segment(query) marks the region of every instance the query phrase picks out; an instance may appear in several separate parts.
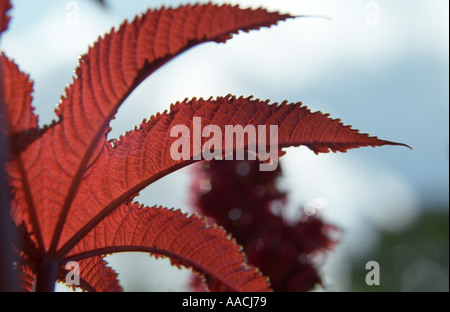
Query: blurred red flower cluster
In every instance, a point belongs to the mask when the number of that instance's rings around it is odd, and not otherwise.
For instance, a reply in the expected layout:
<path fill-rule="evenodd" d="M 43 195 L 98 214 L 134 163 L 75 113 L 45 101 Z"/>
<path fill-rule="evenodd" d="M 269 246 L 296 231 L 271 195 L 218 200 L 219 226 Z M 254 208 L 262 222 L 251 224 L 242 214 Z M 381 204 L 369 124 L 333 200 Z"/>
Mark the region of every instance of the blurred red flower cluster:
<path fill-rule="evenodd" d="M 216 223 L 226 229 L 243 248 L 249 262 L 259 268 L 265 276 L 269 277 L 273 290 L 278 292 L 309 291 L 322 284 L 317 268 L 319 256 L 334 248 L 338 240 L 335 234 L 339 232 L 335 226 L 324 223 L 318 214 L 305 213 L 301 208 L 298 218 L 293 219 L 284 217 L 287 206 L 287 194 L 277 187 L 278 179 L 282 173 L 279 165 L 275 171 L 259 171 L 259 161 L 249 160 L 230 160 L 224 161 L 214 160 L 207 162 L 202 162 L 194 167 L 194 178 L 191 187 L 191 203 L 195 211 L 210 218 L 211 223 Z M 191 283 L 191 287 L 195 290 L 203 289 L 198 278 L 194 278 Z"/>

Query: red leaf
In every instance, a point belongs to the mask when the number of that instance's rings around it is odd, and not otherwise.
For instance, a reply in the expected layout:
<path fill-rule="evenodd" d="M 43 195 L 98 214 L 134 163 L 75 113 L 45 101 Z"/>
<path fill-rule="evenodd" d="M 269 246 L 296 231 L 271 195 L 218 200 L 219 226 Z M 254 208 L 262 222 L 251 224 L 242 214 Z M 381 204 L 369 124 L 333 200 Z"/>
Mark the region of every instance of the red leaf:
<path fill-rule="evenodd" d="M 266 291 L 270 290 L 267 279 L 261 275 L 257 269 L 246 264 L 241 249 L 222 228 L 215 226 L 210 226 L 206 220 L 195 215 L 190 217 L 180 212 L 157 207 L 149 208 L 140 206 L 136 203 L 122 205 L 107 217 L 90 232 L 69 254 L 65 261 L 76 260 L 94 255 L 131 251 L 147 252 L 170 257 L 175 264 L 193 268 L 200 274 L 205 274 L 207 283 L 212 291 Z"/>
<path fill-rule="evenodd" d="M 278 125 L 278 143 L 280 148 L 304 144 L 316 152 L 342 151 L 363 146 L 401 145 L 397 143 L 382 140 L 363 134 L 319 112 L 312 113 L 300 103 L 294 104 L 269 105 L 268 102 L 263 102 L 249 98 L 235 98 L 229 96 L 215 100 L 200 100 L 185 101 L 172 106 L 170 112 L 158 115 L 143 123 L 140 128 L 129 133 L 113 145 L 107 144 L 82 183 L 69 215 L 62 242 L 67 243 L 62 249 L 63 254 L 104 217 L 125 201 L 156 180 L 182 167 L 194 162 L 193 160 L 175 161 L 170 154 L 170 148 L 177 138 L 169 137 L 173 125 L 186 125 L 189 129 L 193 138 L 193 117 L 201 117 L 202 125 L 218 125 L 222 130 L 223 136 L 225 125 Z M 202 144 L 207 140 L 202 137 Z M 191 158 L 195 156 L 191 150 Z M 95 194 L 90 190 L 96 189 Z"/>

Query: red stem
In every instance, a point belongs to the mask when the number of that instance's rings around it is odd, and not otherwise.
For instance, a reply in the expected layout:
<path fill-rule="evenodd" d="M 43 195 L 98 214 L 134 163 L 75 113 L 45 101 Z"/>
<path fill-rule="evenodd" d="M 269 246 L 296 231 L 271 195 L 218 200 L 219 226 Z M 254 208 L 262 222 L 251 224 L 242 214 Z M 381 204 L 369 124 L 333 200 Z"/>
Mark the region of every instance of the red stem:
<path fill-rule="evenodd" d="M 55 288 L 55 284 L 57 279 L 57 275 L 59 266 L 59 260 L 50 258 L 45 258 L 40 261 L 37 268 L 36 279 L 36 292 L 54 292 Z"/>

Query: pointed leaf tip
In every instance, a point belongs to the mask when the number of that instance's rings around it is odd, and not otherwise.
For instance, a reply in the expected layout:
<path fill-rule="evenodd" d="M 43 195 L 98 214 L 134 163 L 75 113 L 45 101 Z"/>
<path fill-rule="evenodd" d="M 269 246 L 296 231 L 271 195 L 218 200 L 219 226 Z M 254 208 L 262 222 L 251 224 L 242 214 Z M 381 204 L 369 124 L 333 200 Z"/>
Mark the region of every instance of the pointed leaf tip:
<path fill-rule="evenodd" d="M 383 140 L 381 141 L 385 143 L 383 145 L 400 146 L 401 146 L 411 149 L 409 150 L 414 150 L 410 145 L 403 143 L 391 141 Z"/>
<path fill-rule="evenodd" d="M 331 17 L 323 15 L 294 15 L 296 16 L 292 16 L 292 18 L 313 18 L 322 19 L 330 21 L 334 21 L 333 20 Z"/>

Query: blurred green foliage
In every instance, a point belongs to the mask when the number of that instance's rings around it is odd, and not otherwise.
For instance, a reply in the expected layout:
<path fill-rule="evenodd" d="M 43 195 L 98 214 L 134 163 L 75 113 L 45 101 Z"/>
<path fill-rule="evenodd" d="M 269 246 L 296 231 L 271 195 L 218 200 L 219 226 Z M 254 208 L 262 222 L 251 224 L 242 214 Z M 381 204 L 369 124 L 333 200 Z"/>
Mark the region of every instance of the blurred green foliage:
<path fill-rule="evenodd" d="M 414 224 L 402 231 L 397 233 L 382 232 L 378 244 L 366 258 L 378 262 L 380 266 L 380 285 L 368 286 L 365 281 L 366 275 L 371 271 L 364 268 L 366 264 L 356 260 L 352 263 L 352 282 L 351 291 L 365 292 L 372 291 L 395 292 L 449 292 L 449 218 L 448 207 L 427 207 Z"/>

